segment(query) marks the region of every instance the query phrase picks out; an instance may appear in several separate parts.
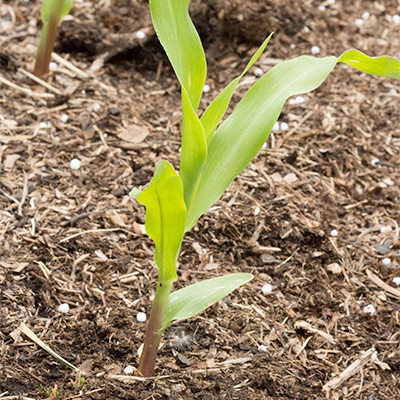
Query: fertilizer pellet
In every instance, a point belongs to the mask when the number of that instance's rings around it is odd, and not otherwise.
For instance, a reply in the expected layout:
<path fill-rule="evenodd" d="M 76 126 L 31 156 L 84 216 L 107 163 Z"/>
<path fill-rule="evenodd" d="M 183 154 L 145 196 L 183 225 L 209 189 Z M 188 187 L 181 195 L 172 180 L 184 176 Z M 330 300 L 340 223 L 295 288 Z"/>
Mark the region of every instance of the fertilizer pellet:
<path fill-rule="evenodd" d="M 262 289 L 262 293 L 264 294 L 271 293 L 273 288 L 272 287 L 270 284 L 266 284 L 264 285 L 263 285 Z"/>
<path fill-rule="evenodd" d="M 363 312 L 370 314 L 370 315 L 374 315 L 376 311 L 376 307 L 375 309 L 374 305 L 370 304 L 366 306 L 365 306 L 363 310 L 365 311 Z"/>
<path fill-rule="evenodd" d="M 80 160 L 75 158 L 76 159 L 72 159 L 70 163 L 70 167 L 72 170 L 76 170 L 80 169 L 81 165 L 81 164 Z"/>
<path fill-rule="evenodd" d="M 58 308 L 58 311 L 62 313 L 68 313 L 70 309 L 69 305 L 66 303 L 62 303 L 64 304 L 60 304 Z"/>
<path fill-rule="evenodd" d="M 318 55 L 320 52 L 320 48 L 317 46 L 312 46 L 311 50 L 311 54 L 314 55 Z"/>
<path fill-rule="evenodd" d="M 145 322 L 147 318 L 146 314 L 144 312 L 140 312 L 137 314 L 137 318 L 138 322 Z"/>

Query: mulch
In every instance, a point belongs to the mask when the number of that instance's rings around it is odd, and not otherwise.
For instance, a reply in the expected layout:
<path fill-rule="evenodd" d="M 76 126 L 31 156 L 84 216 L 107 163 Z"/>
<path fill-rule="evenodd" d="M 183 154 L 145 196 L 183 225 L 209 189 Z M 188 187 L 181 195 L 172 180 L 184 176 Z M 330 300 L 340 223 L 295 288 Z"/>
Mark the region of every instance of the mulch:
<path fill-rule="evenodd" d="M 340 65 L 319 89 L 303 96 L 304 102 L 288 101 L 278 121 L 288 123 L 288 130 L 272 132 L 264 148 L 185 238 L 180 258 L 178 288 L 200 280 L 233 272 L 254 273 L 255 279 L 194 319 L 174 324 L 164 335 L 154 379 L 140 380 L 133 373 L 146 328 L 136 317 L 139 311 L 149 314 L 157 276 L 152 257 L 153 242 L 144 233 L 145 209 L 127 196 L 131 188 L 149 183 L 157 161 L 164 158 L 178 168 L 181 119 L 179 86 L 153 30 L 146 1 L 107 0 L 96 2 L 75 2 L 71 13 L 62 24 L 53 60 L 56 64 L 44 83 L 31 78 L 40 28 L 40 1 L 2 1 L 0 10 L 0 399 L 56 399 L 104 399 L 349 399 L 392 400 L 400 397 L 400 291 L 392 279 L 400 275 L 399 217 L 400 181 L 400 82 L 367 75 Z M 191 11 L 205 46 L 209 68 L 207 82 L 211 89 L 199 105 L 203 111 L 220 90 L 242 71 L 259 43 L 272 31 L 276 33 L 256 66 L 266 71 L 281 60 L 310 53 L 312 46 L 319 46 L 322 56 L 341 53 L 352 46 L 369 54 L 400 57 L 400 26 L 393 24 L 391 16 L 400 13 L 399 2 L 341 1 L 220 0 L 192 2 Z M 67 360 L 85 371 L 85 383 L 76 389 L 75 375 L 17 329 L 24 322 L 38 337 Z M 235 104 L 257 78 L 251 70 L 243 79 L 233 100 Z M 368 10 L 371 16 L 358 28 L 353 22 Z M 80 159 L 80 169 L 71 170 L 70 161 Z M 70 312 L 60 313 L 58 307 L 67 302 Z M 268 294 L 260 290 L 268 283 L 272 289 Z M 143 40 L 136 37 L 138 30 L 147 34 Z"/>

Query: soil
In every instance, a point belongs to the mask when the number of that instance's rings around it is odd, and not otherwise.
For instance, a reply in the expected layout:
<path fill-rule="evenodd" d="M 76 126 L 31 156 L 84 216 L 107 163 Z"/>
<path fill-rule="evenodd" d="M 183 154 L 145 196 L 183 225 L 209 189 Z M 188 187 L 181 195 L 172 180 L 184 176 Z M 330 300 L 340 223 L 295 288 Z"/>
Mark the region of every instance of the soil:
<path fill-rule="evenodd" d="M 256 278 L 196 318 L 174 325 L 167 331 L 157 361 L 156 378 L 141 380 L 123 371 L 128 365 L 135 367 L 146 326 L 135 318 L 140 311 L 149 314 L 157 276 L 152 257 L 152 242 L 143 232 L 145 209 L 127 196 L 131 188 L 149 183 L 157 160 L 165 159 L 178 166 L 181 115 L 179 86 L 152 28 L 147 1 L 134 0 L 77 1 L 61 27 L 55 52 L 62 57 L 46 79 L 47 88 L 31 79 L 24 71 L 32 71 L 40 29 L 40 1 L 0 1 L 0 325 L 0 399 L 54 399 L 57 390 L 60 399 L 325 399 L 391 400 L 400 398 L 400 292 L 392 281 L 399 274 L 400 86 L 398 81 L 363 74 L 339 65 L 325 83 L 300 103 L 288 102 L 280 118 L 290 129 L 272 133 L 266 146 L 185 238 L 181 254 L 177 287 L 229 272 L 250 272 Z M 353 47 L 370 54 L 400 57 L 400 26 L 393 24 L 391 16 L 400 13 L 398 0 L 368 1 L 194 0 L 190 9 L 207 51 L 209 92 L 203 96 L 202 110 L 228 82 L 240 73 L 259 44 L 272 30 L 276 33 L 256 66 L 266 71 L 280 60 L 310 53 L 311 46 L 320 46 L 320 56 L 336 54 Z M 74 388 L 74 374 L 17 330 L 22 321 L 49 346 L 86 373 L 84 385 Z M 257 79 L 251 69 L 236 92 L 234 104 Z M 367 10 L 371 17 L 359 28 L 353 23 Z M 74 157 L 82 161 L 79 170 L 69 168 Z M 70 311 L 64 314 L 57 310 L 60 304 L 69 303 Z M 272 292 L 262 294 L 264 284 L 271 284 Z M 137 40 L 136 31 L 146 32 L 145 39 Z M 352 374 L 339 375 L 352 365 Z M 373 313 L 364 311 L 370 305 L 377 310 Z"/>

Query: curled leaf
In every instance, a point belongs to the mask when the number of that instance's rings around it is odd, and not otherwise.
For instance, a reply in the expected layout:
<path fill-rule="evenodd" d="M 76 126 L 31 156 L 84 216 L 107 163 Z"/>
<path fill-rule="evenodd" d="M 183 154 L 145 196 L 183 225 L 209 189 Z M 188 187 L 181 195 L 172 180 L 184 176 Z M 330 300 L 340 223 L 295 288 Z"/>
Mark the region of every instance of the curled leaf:
<path fill-rule="evenodd" d="M 366 73 L 385 77 L 394 78 L 400 78 L 400 61 L 390 57 L 385 56 L 381 57 L 370 57 L 361 52 L 357 50 L 347 50 L 340 58 L 339 56 L 338 62 L 342 62 L 348 64 L 356 69 Z"/>

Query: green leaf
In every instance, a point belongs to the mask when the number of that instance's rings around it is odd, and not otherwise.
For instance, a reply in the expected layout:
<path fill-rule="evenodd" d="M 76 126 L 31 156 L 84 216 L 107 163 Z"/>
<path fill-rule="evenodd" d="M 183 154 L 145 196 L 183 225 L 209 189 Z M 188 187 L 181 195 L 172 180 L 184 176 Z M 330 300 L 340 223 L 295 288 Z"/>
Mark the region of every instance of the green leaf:
<path fill-rule="evenodd" d="M 73 4 L 74 0 L 64 0 L 63 8 L 60 21 L 59 23 L 60 25 L 62 21 L 66 15 L 68 15 Z"/>
<path fill-rule="evenodd" d="M 182 142 L 181 151 L 180 174 L 182 180 L 184 191 L 184 198 L 186 205 L 190 204 L 191 199 L 202 168 L 207 156 L 207 144 L 203 126 L 195 111 L 189 101 L 188 95 L 182 86 Z"/>
<path fill-rule="evenodd" d="M 206 137 L 208 142 L 210 141 L 215 130 L 220 122 L 228 107 L 234 92 L 238 84 L 241 79 L 248 71 L 258 59 L 262 53 L 265 49 L 269 41 L 273 34 L 272 32 L 267 39 L 263 43 L 254 55 L 240 76 L 233 80 L 213 101 L 204 113 L 201 119 L 204 129 Z"/>
<path fill-rule="evenodd" d="M 170 294 L 168 303 L 164 317 L 162 331 L 174 320 L 183 320 L 195 316 L 220 300 L 239 287 L 249 282 L 253 277 L 253 275 L 244 273 L 237 273 L 223 276 L 199 282 L 186 287 Z"/>
<path fill-rule="evenodd" d="M 49 19 L 52 14 L 55 15 L 60 15 L 59 22 L 60 25 L 65 16 L 69 14 L 71 8 L 74 0 L 43 0 L 41 11 L 41 18 L 43 23 L 48 23 Z"/>
<path fill-rule="evenodd" d="M 190 18 L 188 10 L 189 4 L 189 0 L 150 0 L 151 13 L 155 30 L 161 43 L 165 50 L 180 83 L 185 90 L 194 109 L 197 110 L 201 97 L 206 75 L 206 62 L 203 48 L 197 32 Z"/>
<path fill-rule="evenodd" d="M 283 62 L 274 67 L 250 88 L 231 115 L 222 123 L 215 133 L 209 144 L 207 160 L 203 167 L 197 190 L 188 210 L 186 225 L 186 230 L 190 229 L 202 214 L 217 201 L 227 187 L 255 156 L 264 143 L 279 115 L 285 102 L 289 97 L 315 89 L 324 81 L 336 64 L 336 57 L 331 57 L 320 59 L 308 56 L 303 56 L 295 59 Z"/>
<path fill-rule="evenodd" d="M 203 166 L 195 194 L 188 208 L 185 231 L 191 229 L 201 215 L 209 209 L 220 197 L 228 186 L 255 156 L 266 140 L 286 101 L 291 96 L 311 91 L 320 86 L 330 73 L 338 61 L 345 62 L 363 71 L 391 77 L 399 77 L 400 61 L 386 57 L 371 58 L 359 52 L 352 50 L 343 54 L 339 59 L 335 57 L 316 58 L 309 56 L 305 56 L 282 62 L 274 67 L 250 88 L 231 115 L 222 123 L 213 136 L 209 144 L 207 160 Z"/>
<path fill-rule="evenodd" d="M 145 226 L 148 236 L 155 242 L 155 262 L 159 270 L 159 282 L 176 281 L 177 277 L 176 270 L 176 265 L 183 236 L 186 214 L 186 207 L 183 198 L 183 191 L 181 179 L 170 164 L 164 160 L 157 163 L 154 175 L 148 187 L 144 189 L 142 193 L 138 194 L 137 189 L 130 192 L 137 197 L 138 202 L 146 206 L 146 217 Z"/>
<path fill-rule="evenodd" d="M 190 18 L 188 10 L 190 0 L 150 0 L 151 12 L 155 29 L 159 39 L 165 50 L 180 83 L 182 87 L 182 111 L 183 115 L 181 161 L 180 174 L 182 179 L 186 204 L 189 202 L 202 166 L 207 156 L 207 145 L 203 127 L 197 115 L 198 106 L 201 98 L 206 76 L 206 62 L 203 48 L 197 32 Z"/>
<path fill-rule="evenodd" d="M 400 62 L 393 58 L 385 56 L 381 57 L 370 57 L 361 52 L 357 50 L 349 50 L 344 53 L 340 58 L 339 56 L 338 62 L 342 62 L 347 64 L 363 72 L 380 76 L 392 78 L 400 78 Z"/>

